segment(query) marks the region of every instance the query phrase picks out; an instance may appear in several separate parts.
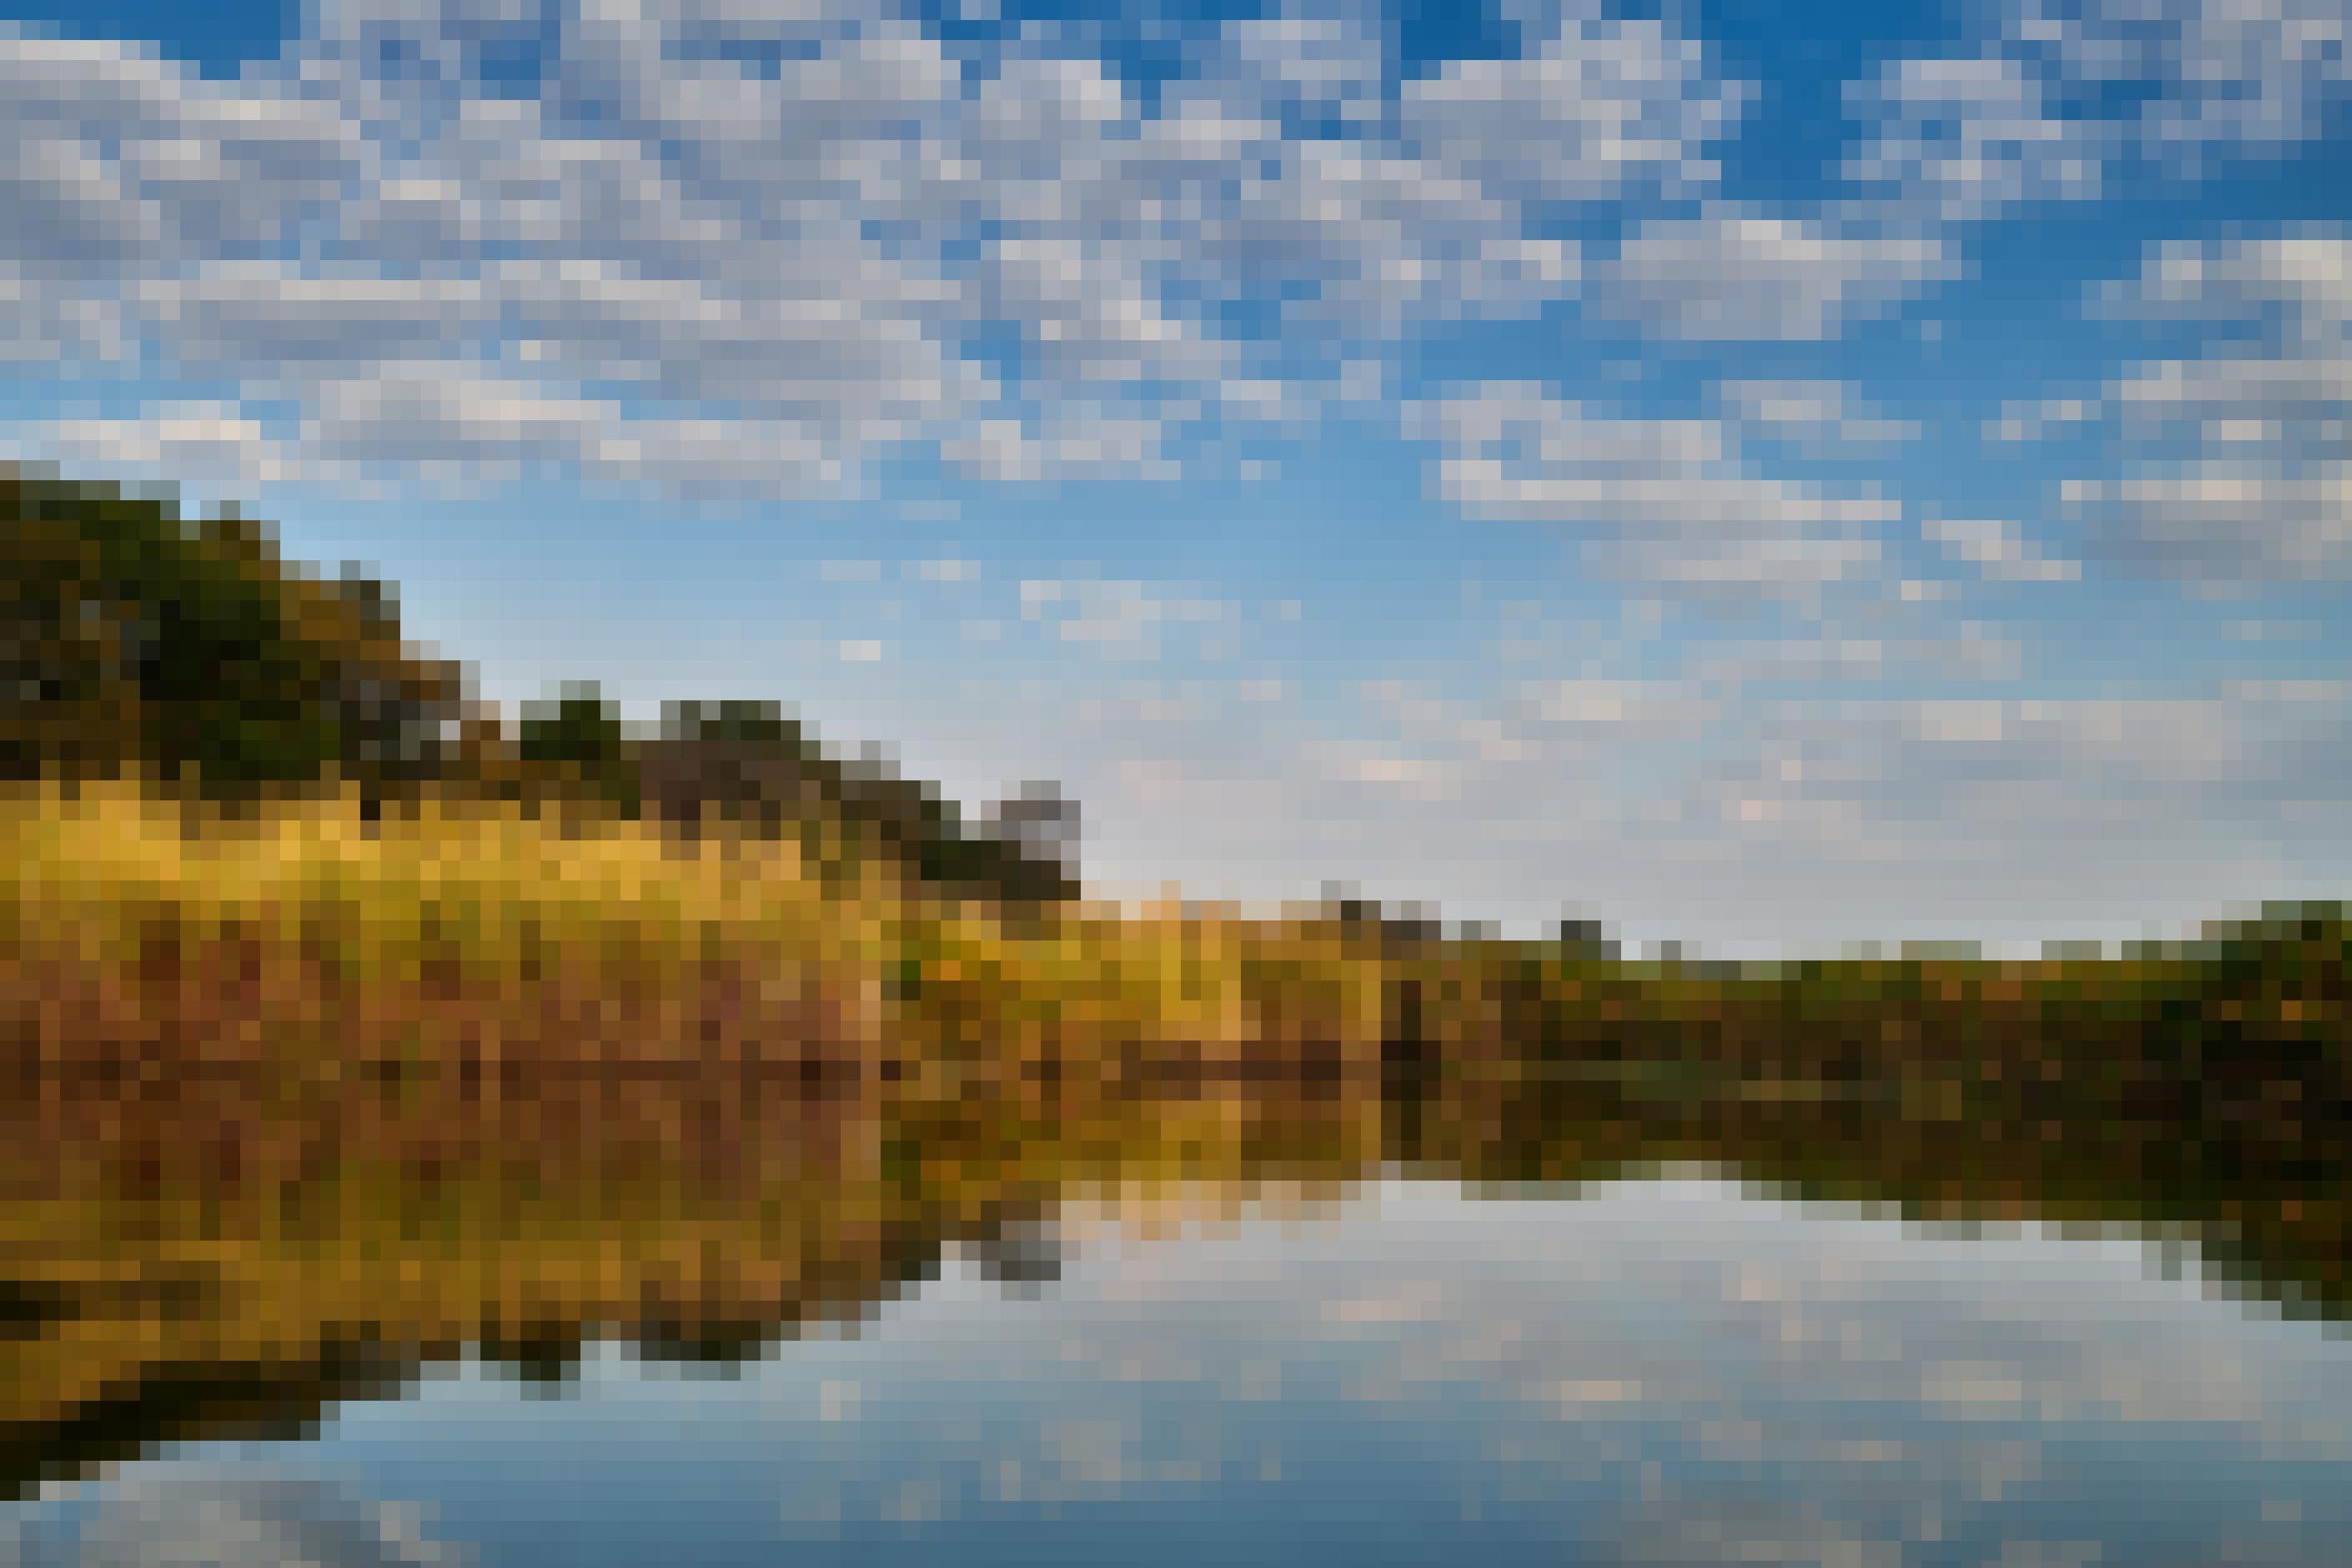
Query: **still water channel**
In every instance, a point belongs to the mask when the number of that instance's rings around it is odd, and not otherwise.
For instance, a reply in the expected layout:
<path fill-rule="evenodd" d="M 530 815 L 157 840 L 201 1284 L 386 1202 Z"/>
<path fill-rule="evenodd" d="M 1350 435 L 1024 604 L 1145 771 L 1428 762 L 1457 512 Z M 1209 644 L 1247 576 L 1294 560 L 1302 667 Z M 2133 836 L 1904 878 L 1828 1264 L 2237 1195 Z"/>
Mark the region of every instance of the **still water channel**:
<path fill-rule="evenodd" d="M 2352 1563 L 2352 1337 L 2227 1290 L 2147 1237 L 2010 1228 L 1944 1230 L 1870 1211 L 1774 1199 L 1717 1176 L 1696 1175 L 1505 1195 L 1399 1179 L 1310 1207 L 1265 1202 L 1218 1218 L 1096 1209 L 982 1254 L 963 1253 L 845 1328 L 804 1333 L 722 1367 L 676 1365 L 606 1343 L 551 1381 L 478 1359 L 431 1368 L 387 1397 L 331 1406 L 312 1430 L 269 1440 L 194 1441 L 58 1480 L 0 1510 L 0 1562 L 22 1563 L 375 1563 L 642 1564 L 834 1563 L 1543 1563 L 2054 1565 Z"/>

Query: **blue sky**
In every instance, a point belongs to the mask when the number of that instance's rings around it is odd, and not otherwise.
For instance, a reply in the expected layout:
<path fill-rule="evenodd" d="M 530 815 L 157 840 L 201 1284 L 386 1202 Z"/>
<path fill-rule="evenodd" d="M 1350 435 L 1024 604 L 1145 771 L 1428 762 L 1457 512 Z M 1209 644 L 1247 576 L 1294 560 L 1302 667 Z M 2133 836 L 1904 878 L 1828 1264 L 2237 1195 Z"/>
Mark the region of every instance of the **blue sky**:
<path fill-rule="evenodd" d="M 1522 926 L 1569 912 L 1735 951 L 1874 938 L 2137 936 L 2263 897 L 2342 894 L 2351 865 L 2352 44 L 2342 5 L 2319 0 L 1984 0 L 1984 4 L 1052 6 L 628 0 L 345 0 L 308 7 L 113 4 L 17 11 L 0 69 L 0 451 L 92 476 L 174 481 L 197 508 L 235 501 L 276 519 L 295 554 L 372 563 L 402 583 L 410 621 L 509 702 L 587 677 L 642 713 L 668 697 L 751 695 L 793 701 L 845 750 L 877 742 L 972 802 L 1050 777 L 1085 801 L 1087 868 L 1106 890 L 1276 901 L 1331 883 Z"/>

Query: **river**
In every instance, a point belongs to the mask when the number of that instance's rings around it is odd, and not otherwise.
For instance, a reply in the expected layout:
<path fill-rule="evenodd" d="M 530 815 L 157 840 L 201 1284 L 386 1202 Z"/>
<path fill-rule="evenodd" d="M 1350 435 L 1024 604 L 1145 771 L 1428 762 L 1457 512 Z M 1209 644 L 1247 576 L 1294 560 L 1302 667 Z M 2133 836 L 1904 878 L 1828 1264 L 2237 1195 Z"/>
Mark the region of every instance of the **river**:
<path fill-rule="evenodd" d="M 1212 1183 L 1074 1199 L 984 1239 L 946 1242 L 901 1281 L 842 1312 L 693 1354 L 591 1330 L 542 1361 L 465 1345 L 292 1407 L 270 1430 L 217 1414 L 47 1477 L 0 1511 L 0 1561 L 29 1565 L 293 1562 L 520 1564 L 1537 1563 L 1872 1565 L 2311 1564 L 2352 1561 L 2352 1337 L 2209 1272 L 2162 1228 L 1930 1223 L 1880 1207 L 1802 1201 L 1697 1166 L 1578 1185 L 1507 1187 L 1390 1174 L 1314 1192 Z"/>

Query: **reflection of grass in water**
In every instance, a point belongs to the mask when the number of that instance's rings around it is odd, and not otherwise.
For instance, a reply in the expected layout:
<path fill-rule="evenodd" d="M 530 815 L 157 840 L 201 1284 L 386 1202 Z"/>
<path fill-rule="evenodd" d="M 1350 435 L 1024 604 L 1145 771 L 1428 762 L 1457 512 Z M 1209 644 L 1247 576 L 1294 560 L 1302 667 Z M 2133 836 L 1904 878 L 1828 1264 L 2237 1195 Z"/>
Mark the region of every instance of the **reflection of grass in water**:
<path fill-rule="evenodd" d="M 950 1241 L 982 1240 L 1060 1215 L 1194 1223 L 1231 1214 L 1270 1187 L 1329 1195 L 1391 1167 L 1387 1127 L 1402 1108 L 1376 1105 L 1370 1124 L 1352 1106 L 1273 1099 L 1243 1107 L 1118 1105 L 1063 1128 L 1005 1130 L 938 1108 L 886 1127 L 869 1151 L 840 1139 L 824 1159 L 699 1176 L 627 1162 L 549 1182 L 520 1163 L 484 1156 L 422 1181 L 412 1169 L 336 1167 L 301 1186 L 136 1197 L 107 1192 L 96 1153 L 40 1151 L 41 1170 L 18 1170 L 0 1248 L 20 1291 L 47 1304 L 33 1334 L 0 1346 L 0 1463 L 21 1480 L 25 1457 L 86 1452 L 92 1424 L 122 1452 L 169 1429 L 200 1436 L 252 1413 L 262 1393 L 299 1403 L 381 1391 L 383 1369 L 478 1347 L 542 1369 L 576 1356 L 582 1341 L 611 1332 L 648 1343 L 661 1354 L 740 1354 L 792 1325 L 857 1317 L 926 1275 Z M 2154 1225 L 2168 1214 L 2211 1215 L 2211 1204 L 2137 1190 L 2131 1171 L 2100 1170 L 2092 1156 L 2034 1155 L 2039 1138 L 1981 1138 L 1977 1158 L 1961 1157 L 1962 1127 L 1921 1144 L 1889 1122 L 1875 1137 L 1830 1136 L 1801 1108 L 1748 1103 L 1702 1134 L 1615 1121 L 1547 1124 L 1533 1113 L 1490 1135 L 1484 1106 L 1455 1091 L 1421 1103 L 1424 1153 L 1412 1173 L 1504 1189 L 1516 1178 L 1569 1186 L 1650 1174 L 1661 1166 L 1699 1161 L 1788 1197 L 1902 1205 L 1915 1218 L 2056 1218 Z M 2344 1206 L 2305 1200 L 2292 1227 L 2261 1222 L 2247 1233 L 2273 1280 L 2320 1296 L 2343 1261 Z M 2237 1188 L 2229 1201 L 2266 1201 L 2259 1188 Z"/>
<path fill-rule="evenodd" d="M 755 1194 L 689 1193 L 664 1182 L 627 1181 L 527 1196 L 509 1175 L 487 1166 L 447 1174 L 428 1190 L 398 1171 L 339 1172 L 306 1188 L 300 1223 L 287 1226 L 268 1194 L 181 1201 L 86 1197 L 12 1204 L 6 1242 L 13 1273 L 37 1281 L 62 1311 L 35 1340 L 0 1346 L 5 1429 L 19 1433 L 70 1425 L 79 1411 L 204 1375 L 224 1382 L 291 1380 L 361 1344 L 396 1361 L 442 1354 L 481 1341 L 523 1344 L 595 1331 L 780 1323 L 857 1312 L 894 1281 L 891 1249 L 907 1239 L 879 1195 L 815 1179 Z M 175 1301 L 125 1285 L 164 1276 L 194 1281 L 198 1287 Z"/>
<path fill-rule="evenodd" d="M 163 1180 L 152 1192 L 129 1190 L 102 1144 L 65 1145 L 22 1126 L 0 1216 L 0 1257 L 21 1301 L 36 1304 L 25 1336 L 0 1345 L 0 1453 L 39 1449 L 91 1412 L 157 1391 L 168 1408 L 186 1388 L 299 1384 L 358 1345 L 397 1362 L 452 1354 L 464 1346 L 546 1348 L 609 1331 L 676 1347 L 755 1343 L 791 1324 L 857 1317 L 926 1272 L 950 1240 L 985 1238 L 1052 1211 L 1066 1193 L 1135 1204 L 1206 1185 L 1242 1193 L 1260 1173 L 1296 1176 L 1294 1149 L 1334 1143 L 1307 1123 L 1278 1133 L 1213 1107 L 1104 1107 L 1049 1137 L 1042 1128 L 1011 1131 L 933 1112 L 866 1138 L 837 1123 L 868 1114 L 852 1104 L 772 1106 L 744 1130 L 747 1148 L 801 1148 L 797 1161 L 753 1156 L 733 1169 L 661 1161 L 635 1149 L 548 1177 L 530 1149 L 501 1155 L 489 1136 L 429 1176 L 392 1164 L 334 1165 L 293 1185 Z M 1365 1165 L 1360 1155 L 1326 1166 L 1325 1179 L 1344 1180 Z M 1263 1165 L 1255 1145 L 1285 1152 Z"/>

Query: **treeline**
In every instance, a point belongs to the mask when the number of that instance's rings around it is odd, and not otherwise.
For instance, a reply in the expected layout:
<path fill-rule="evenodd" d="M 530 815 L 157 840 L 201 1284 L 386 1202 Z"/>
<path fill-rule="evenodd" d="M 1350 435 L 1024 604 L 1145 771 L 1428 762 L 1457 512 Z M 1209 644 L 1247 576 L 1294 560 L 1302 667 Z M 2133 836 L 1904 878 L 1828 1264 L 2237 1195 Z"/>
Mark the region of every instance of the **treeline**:
<path fill-rule="evenodd" d="M 669 705 L 657 727 L 641 733 L 589 684 L 579 684 L 551 702 L 527 705 L 514 729 L 481 715 L 459 726 L 454 775 L 500 798 L 563 804 L 588 802 L 626 819 L 656 821 L 684 836 L 723 830 L 770 836 L 801 834 L 810 846 L 847 841 L 858 852 L 882 853 L 937 889 L 1033 904 L 1076 897 L 1077 807 L 1048 786 L 1034 785 L 971 822 L 929 783 L 901 778 L 877 762 L 834 758 L 780 703 L 754 701 L 685 702 Z"/>
<path fill-rule="evenodd" d="M 0 466 L 0 780 L 144 777 L 184 796 L 226 808 L 329 788 L 356 788 L 372 813 L 429 790 L 524 801 L 551 810 L 595 810 L 660 821 L 683 831 L 804 832 L 820 826 L 832 852 L 885 855 L 943 892 L 1034 903 L 1075 895 L 1076 807 L 1039 786 L 971 824 L 930 785 L 831 754 L 778 704 L 680 702 L 648 733 L 639 733 L 589 685 L 509 719 L 477 700 L 464 667 L 404 641 L 394 588 L 357 573 L 324 578 L 284 559 L 266 525 L 236 516 L 186 520 L 164 499 Z"/>

